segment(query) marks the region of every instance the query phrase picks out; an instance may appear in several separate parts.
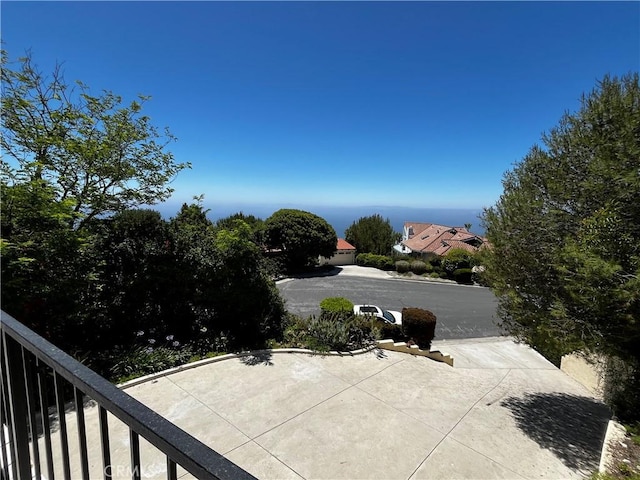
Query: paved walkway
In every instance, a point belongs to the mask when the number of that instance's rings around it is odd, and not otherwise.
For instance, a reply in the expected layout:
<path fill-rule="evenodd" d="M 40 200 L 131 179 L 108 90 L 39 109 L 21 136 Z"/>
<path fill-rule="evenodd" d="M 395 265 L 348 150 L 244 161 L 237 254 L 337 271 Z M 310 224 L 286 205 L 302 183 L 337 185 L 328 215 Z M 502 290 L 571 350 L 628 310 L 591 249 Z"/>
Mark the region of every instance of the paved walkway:
<path fill-rule="evenodd" d="M 434 345 L 455 357 L 455 368 L 428 359 L 394 352 L 374 351 L 356 356 L 335 357 L 293 353 L 278 353 L 225 360 L 161 377 L 126 389 L 126 391 L 257 477 L 263 479 L 545 479 L 580 478 L 597 469 L 602 441 L 609 417 L 607 409 L 590 396 L 587 390 L 528 348 L 504 338 L 439 342 Z M 128 455 L 126 430 L 111 417 L 112 459 L 125 478 Z M 142 442 L 142 474 L 148 478 L 164 478 L 164 458 L 149 453 Z M 97 439 L 97 414 L 87 411 L 89 437 Z M 101 472 L 97 453 L 89 459 L 97 477 Z M 70 430 L 73 430 L 73 416 L 69 416 Z"/>

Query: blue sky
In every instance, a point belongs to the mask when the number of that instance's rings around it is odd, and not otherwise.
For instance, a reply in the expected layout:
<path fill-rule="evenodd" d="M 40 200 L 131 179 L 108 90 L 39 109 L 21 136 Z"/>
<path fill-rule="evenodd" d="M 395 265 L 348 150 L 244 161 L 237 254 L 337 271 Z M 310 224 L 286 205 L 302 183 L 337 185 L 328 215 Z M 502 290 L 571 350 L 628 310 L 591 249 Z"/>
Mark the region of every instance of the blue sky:
<path fill-rule="evenodd" d="M 480 208 L 494 204 L 500 195 L 502 175 L 554 126 L 564 112 L 577 110 L 581 93 L 590 91 L 604 74 L 620 75 L 640 68 L 640 3 L 632 2 L 51 2 L 1 2 L 3 46 L 14 59 L 30 49 L 41 70 L 49 71 L 56 61 L 63 62 L 67 80 L 81 79 L 96 92 L 107 88 L 131 101 L 138 92 L 153 96 L 144 109 L 156 126 L 168 126 L 179 140 L 170 147 L 178 161 L 191 161 L 193 169 L 182 172 L 172 184 L 176 191 L 170 204 L 191 200 L 194 195 L 205 194 L 205 206 L 231 205 L 250 213 L 250 205 L 264 204 L 299 207 L 383 205 L 428 208 Z"/>

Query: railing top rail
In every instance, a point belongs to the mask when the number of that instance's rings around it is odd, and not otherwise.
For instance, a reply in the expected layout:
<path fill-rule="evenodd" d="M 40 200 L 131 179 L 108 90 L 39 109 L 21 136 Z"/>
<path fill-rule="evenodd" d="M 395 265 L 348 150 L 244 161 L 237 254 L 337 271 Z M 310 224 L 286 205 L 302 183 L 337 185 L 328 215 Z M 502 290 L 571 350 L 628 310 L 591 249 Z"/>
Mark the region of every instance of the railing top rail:
<path fill-rule="evenodd" d="M 233 479 L 256 479 L 254 477 L 230 461 L 123 391 L 84 365 L 37 334 L 5 312 L 1 310 L 0 326 L 7 334 L 73 385 L 97 402 L 181 466 L 198 478 L 213 478 L 222 480 Z"/>

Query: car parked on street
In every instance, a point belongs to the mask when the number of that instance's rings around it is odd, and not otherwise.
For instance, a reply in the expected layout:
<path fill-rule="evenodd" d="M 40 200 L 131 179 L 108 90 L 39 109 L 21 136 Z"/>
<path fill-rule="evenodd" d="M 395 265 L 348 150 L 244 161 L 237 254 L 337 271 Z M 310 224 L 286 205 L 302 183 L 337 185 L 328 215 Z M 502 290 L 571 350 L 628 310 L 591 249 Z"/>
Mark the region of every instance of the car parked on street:
<path fill-rule="evenodd" d="M 377 306 L 373 305 L 354 305 L 353 313 L 357 315 L 370 316 L 374 316 L 388 323 L 392 324 L 401 325 L 402 323 L 402 316 L 401 312 L 390 310 L 385 310 Z"/>

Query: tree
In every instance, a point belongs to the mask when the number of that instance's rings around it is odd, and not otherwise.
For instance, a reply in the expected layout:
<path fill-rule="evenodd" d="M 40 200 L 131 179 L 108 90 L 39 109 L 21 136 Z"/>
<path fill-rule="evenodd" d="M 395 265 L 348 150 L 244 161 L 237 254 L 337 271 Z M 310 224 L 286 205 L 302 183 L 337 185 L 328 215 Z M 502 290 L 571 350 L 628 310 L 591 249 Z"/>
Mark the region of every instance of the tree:
<path fill-rule="evenodd" d="M 182 317 L 175 315 L 176 306 L 185 298 L 184 291 L 175 292 L 175 287 L 182 288 L 182 282 L 176 282 L 177 269 L 171 246 L 167 222 L 162 219 L 159 212 L 146 209 L 133 209 L 118 213 L 113 218 L 99 221 L 94 227 L 96 234 L 94 247 L 100 260 L 96 279 L 99 283 L 91 309 L 92 325 L 92 348 L 105 351 L 117 345 L 127 346 L 135 342 L 137 330 L 147 332 L 151 329 L 163 337 L 169 334 L 180 336 L 181 341 L 189 337 L 189 323 Z"/>
<path fill-rule="evenodd" d="M 638 73 L 619 78 L 606 76 L 589 95 L 583 95 L 580 108 L 576 113 L 563 115 L 558 126 L 542 137 L 544 147 L 534 146 L 520 163 L 503 177 L 504 192 L 495 206 L 485 210 L 483 218 L 491 248 L 487 250 L 487 275 L 499 299 L 499 313 L 505 330 L 530 344 L 557 364 L 563 354 L 580 349 L 612 355 L 640 367 L 640 189 L 640 91 Z"/>
<path fill-rule="evenodd" d="M 142 96 L 125 106 L 122 98 L 107 90 L 98 95 L 92 95 L 87 86 L 78 81 L 73 87 L 67 84 L 59 65 L 49 77 L 39 71 L 29 55 L 19 59 L 19 67 L 13 71 L 8 65 L 6 52 L 2 51 L 2 125 L 1 146 L 11 161 L 2 160 L 2 174 L 8 184 L 24 181 L 45 180 L 52 185 L 55 193 L 54 199 L 61 202 L 70 202 L 75 215 L 72 219 L 75 226 L 82 225 L 97 216 L 114 213 L 141 205 L 149 205 L 168 198 L 172 191 L 168 185 L 175 175 L 190 164 L 175 162 L 171 153 L 165 151 L 166 146 L 175 139 L 166 128 L 162 134 L 151 123 L 149 117 L 142 114 L 142 107 L 149 97 Z"/>
<path fill-rule="evenodd" d="M 233 228 L 234 224 L 238 219 L 246 223 L 250 227 L 253 232 L 257 232 L 262 229 L 264 222 L 263 220 L 253 215 L 245 215 L 242 211 L 223 218 L 218 219 L 215 226 L 221 229 L 226 229 Z"/>
<path fill-rule="evenodd" d="M 263 347 L 267 338 L 279 338 L 282 333 L 282 325 L 285 309 L 274 282 L 269 278 L 261 249 L 252 239 L 252 231 L 249 225 L 240 219 L 230 222 L 223 228 L 215 227 L 207 218 L 200 204 L 184 205 L 177 216 L 170 221 L 176 259 L 178 263 L 175 279 L 188 291 L 182 296 L 188 300 L 189 315 L 183 315 L 201 334 L 201 341 L 211 344 L 224 337 L 225 348 L 248 348 Z"/>
<path fill-rule="evenodd" d="M 357 222 L 353 222 L 351 226 L 345 231 L 345 240 L 355 246 L 359 253 L 371 253 L 379 255 L 387 255 L 391 252 L 392 248 L 400 239 L 400 234 L 396 233 L 390 223 L 389 219 L 385 220 L 378 214 L 367 217 L 361 217 Z"/>
<path fill-rule="evenodd" d="M 0 207 L 1 236 L 0 240 L 1 268 L 1 287 L 2 308 L 57 345 L 70 351 L 86 338 L 80 327 L 75 321 L 79 312 L 83 309 L 87 287 L 92 266 L 85 257 L 87 238 L 80 232 L 71 230 L 68 225 L 74 218 L 73 206 L 68 202 L 57 201 L 54 188 L 44 180 L 36 180 L 9 186 L 1 181 L 2 199 Z"/>
<path fill-rule="evenodd" d="M 268 248 L 280 251 L 285 261 L 286 268 L 290 270 L 298 270 L 315 265 L 319 256 L 330 257 L 335 253 L 337 244 L 337 237 L 334 229 L 322 218 L 309 212 L 293 209 L 281 209 L 272 214 L 265 222 L 265 241 Z"/>
<path fill-rule="evenodd" d="M 273 280 L 269 277 L 266 264 L 260 247 L 252 241 L 252 228 L 242 220 L 236 220 L 231 227 L 217 231 L 215 241 L 220 261 L 216 274 L 221 281 L 218 286 L 217 323 L 231 333 L 236 347 L 245 348 L 264 347 L 267 339 L 282 339 L 285 307 Z"/>
<path fill-rule="evenodd" d="M 238 212 L 227 217 L 219 219 L 216 221 L 215 225 L 217 229 L 225 229 L 229 230 L 235 228 L 238 221 L 241 221 L 250 227 L 251 231 L 249 236 L 257 245 L 264 245 L 264 220 L 261 219 L 252 215 L 246 215 L 242 212 Z"/>

